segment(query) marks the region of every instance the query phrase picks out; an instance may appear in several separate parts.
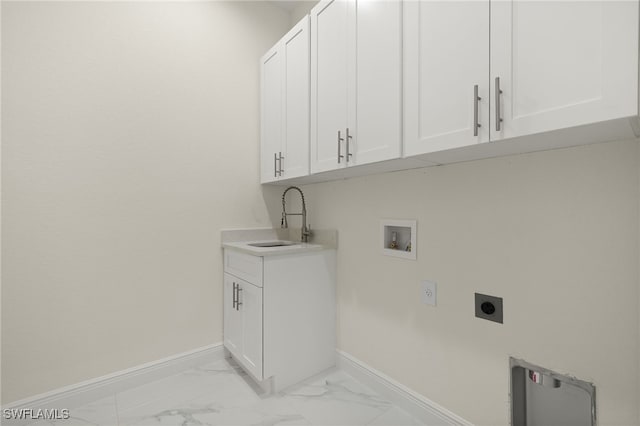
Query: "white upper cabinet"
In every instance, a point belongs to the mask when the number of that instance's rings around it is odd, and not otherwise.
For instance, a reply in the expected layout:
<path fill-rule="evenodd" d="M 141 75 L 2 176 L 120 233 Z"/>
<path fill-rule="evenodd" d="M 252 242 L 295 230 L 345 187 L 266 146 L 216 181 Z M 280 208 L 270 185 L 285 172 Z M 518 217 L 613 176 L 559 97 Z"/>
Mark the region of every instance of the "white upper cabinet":
<path fill-rule="evenodd" d="M 311 12 L 311 134 L 311 172 L 313 173 L 335 169 L 346 162 L 344 155 L 346 147 L 344 141 L 347 126 L 348 84 L 348 21 L 349 9 L 354 6 L 352 2 L 341 0 L 324 0 L 314 7 Z"/>
<path fill-rule="evenodd" d="M 309 72 L 309 18 L 305 17 L 292 29 L 269 51 L 263 57 L 261 63 L 261 86 L 262 90 L 261 105 L 261 183 L 271 182 L 282 179 L 299 177 L 309 175 Z"/>
<path fill-rule="evenodd" d="M 296 183 L 314 182 L 371 173 L 537 151 L 640 136 L 639 99 L 639 0 L 323 0 L 262 59 L 262 183 L 301 177 Z M 344 168 L 336 173 L 322 173 Z"/>
<path fill-rule="evenodd" d="M 638 116 L 638 1 L 539 1 L 495 0 L 459 1 L 407 0 L 404 5 L 404 148 L 405 156 L 435 153 L 485 142 L 525 136 L 630 117 Z M 521 142 L 514 151 L 505 146 L 468 150 L 447 160 L 474 159 L 504 153 L 525 152 L 540 149 L 598 141 L 595 137 L 585 141 L 584 133 L 564 134 L 559 143 L 547 135 Z M 423 157 L 438 162 L 448 157 L 439 154 Z M 624 125 L 629 132 L 629 121 Z"/>
<path fill-rule="evenodd" d="M 309 129 L 310 85 L 310 48 L 309 17 L 305 16 L 282 40 L 282 51 L 284 55 L 283 101 L 284 119 L 283 149 L 286 153 L 286 157 L 281 162 L 281 178 L 290 178 L 309 175 Z"/>
<path fill-rule="evenodd" d="M 356 2 L 356 54 L 356 68 L 355 89 L 352 95 L 356 100 L 349 114 L 350 128 L 355 128 L 350 145 L 350 150 L 353 154 L 348 163 L 354 165 L 371 163 L 400 157 L 402 142 L 402 2 L 395 0 L 361 0 Z"/>
<path fill-rule="evenodd" d="M 279 172 L 279 156 L 282 150 L 282 55 L 279 45 L 277 45 L 264 55 L 261 61 L 261 183 L 277 180 Z"/>
<path fill-rule="evenodd" d="M 401 41 L 402 3 L 396 1 L 322 0 L 311 12 L 311 172 L 316 173 L 353 165 L 363 164 L 398 158 L 401 153 Z"/>
<path fill-rule="evenodd" d="M 404 65 L 405 126 L 404 143 L 406 156 L 439 151 L 489 141 L 489 135 L 489 1 L 406 1 L 404 7 Z"/>
<path fill-rule="evenodd" d="M 492 87 L 491 130 L 493 140 L 532 134 L 619 118 L 638 115 L 638 1 L 491 1 L 491 83 Z M 497 93 L 496 80 L 502 93 Z"/>

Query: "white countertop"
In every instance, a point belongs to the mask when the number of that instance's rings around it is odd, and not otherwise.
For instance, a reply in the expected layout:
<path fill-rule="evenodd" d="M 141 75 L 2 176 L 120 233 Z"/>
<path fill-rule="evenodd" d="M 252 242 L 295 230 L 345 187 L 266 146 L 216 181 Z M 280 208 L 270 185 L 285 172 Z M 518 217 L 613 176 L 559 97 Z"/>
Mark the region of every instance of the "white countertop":
<path fill-rule="evenodd" d="M 249 254 L 257 256 L 289 255 L 322 250 L 331 248 L 319 244 L 303 243 L 299 242 L 291 245 L 271 247 L 255 247 L 248 244 L 259 243 L 270 241 L 274 241 L 274 239 L 267 240 L 240 241 L 232 242 L 222 242 L 222 248 L 237 250 Z"/>

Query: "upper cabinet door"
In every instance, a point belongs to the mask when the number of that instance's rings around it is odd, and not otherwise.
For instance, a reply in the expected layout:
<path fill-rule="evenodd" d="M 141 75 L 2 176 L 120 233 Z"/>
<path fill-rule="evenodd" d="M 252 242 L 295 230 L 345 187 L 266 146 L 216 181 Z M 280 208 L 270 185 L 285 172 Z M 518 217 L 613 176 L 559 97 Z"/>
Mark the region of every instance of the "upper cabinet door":
<path fill-rule="evenodd" d="M 282 40 L 282 52 L 284 64 L 283 95 L 284 121 L 283 125 L 284 131 L 283 145 L 284 157 L 281 165 L 283 178 L 290 178 L 309 175 L 309 127 L 310 85 L 310 54 L 309 17 L 305 16 Z"/>
<path fill-rule="evenodd" d="M 334 169 L 346 165 L 345 158 L 339 158 L 338 153 L 343 156 L 346 148 L 344 141 L 347 124 L 347 88 L 348 72 L 347 68 L 348 52 L 348 9 L 353 6 L 351 1 L 343 0 L 323 0 L 311 10 L 311 112 L 311 172 L 315 173 Z"/>
<path fill-rule="evenodd" d="M 349 98 L 348 125 L 350 133 L 348 165 L 355 165 L 376 162 L 400 157 L 402 140 L 402 2 L 395 0 L 358 0 L 354 11 L 356 24 L 350 27 L 351 34 L 348 45 L 351 51 L 349 57 L 357 60 L 349 62 Z"/>
<path fill-rule="evenodd" d="M 638 1 L 602 1 L 493 1 L 491 7 L 491 125 L 492 139 L 508 138 L 631 116 L 638 115 Z"/>
<path fill-rule="evenodd" d="M 404 156 L 412 156 L 470 145 L 489 141 L 489 41 L 490 1 L 421 1 L 409 0 L 404 3 Z"/>
<path fill-rule="evenodd" d="M 261 151 L 260 155 L 261 161 L 261 182 L 265 183 L 277 180 L 279 176 L 279 154 L 282 150 L 282 83 L 283 79 L 282 64 L 282 55 L 279 43 L 262 57 L 261 62 Z"/>

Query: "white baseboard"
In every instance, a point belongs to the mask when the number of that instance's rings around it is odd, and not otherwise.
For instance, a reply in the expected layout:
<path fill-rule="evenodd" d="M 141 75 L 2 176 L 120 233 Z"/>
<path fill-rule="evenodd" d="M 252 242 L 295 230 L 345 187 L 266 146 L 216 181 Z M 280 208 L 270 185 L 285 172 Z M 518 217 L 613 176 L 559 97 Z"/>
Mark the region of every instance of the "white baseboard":
<path fill-rule="evenodd" d="M 436 403 L 404 386 L 383 373 L 378 371 L 354 357 L 337 349 L 337 366 L 356 379 L 410 414 L 425 424 L 432 425 L 473 426 L 473 424 Z"/>
<path fill-rule="evenodd" d="M 6 409 L 71 409 L 125 390 L 131 388 L 172 375 L 193 367 L 218 360 L 222 360 L 225 356 L 222 343 L 220 342 L 130 368 L 37 395 L 10 403 L 1 408 Z M 20 424 L 23 422 L 13 422 L 12 424 Z"/>

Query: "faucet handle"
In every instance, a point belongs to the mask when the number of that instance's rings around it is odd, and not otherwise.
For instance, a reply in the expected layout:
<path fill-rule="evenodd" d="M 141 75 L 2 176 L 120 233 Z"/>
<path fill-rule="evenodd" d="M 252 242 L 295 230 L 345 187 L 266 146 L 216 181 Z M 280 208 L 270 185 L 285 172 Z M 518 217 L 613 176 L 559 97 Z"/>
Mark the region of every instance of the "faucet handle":
<path fill-rule="evenodd" d="M 308 237 L 312 235 L 311 228 L 310 224 L 309 224 L 302 230 L 303 238 Z"/>

